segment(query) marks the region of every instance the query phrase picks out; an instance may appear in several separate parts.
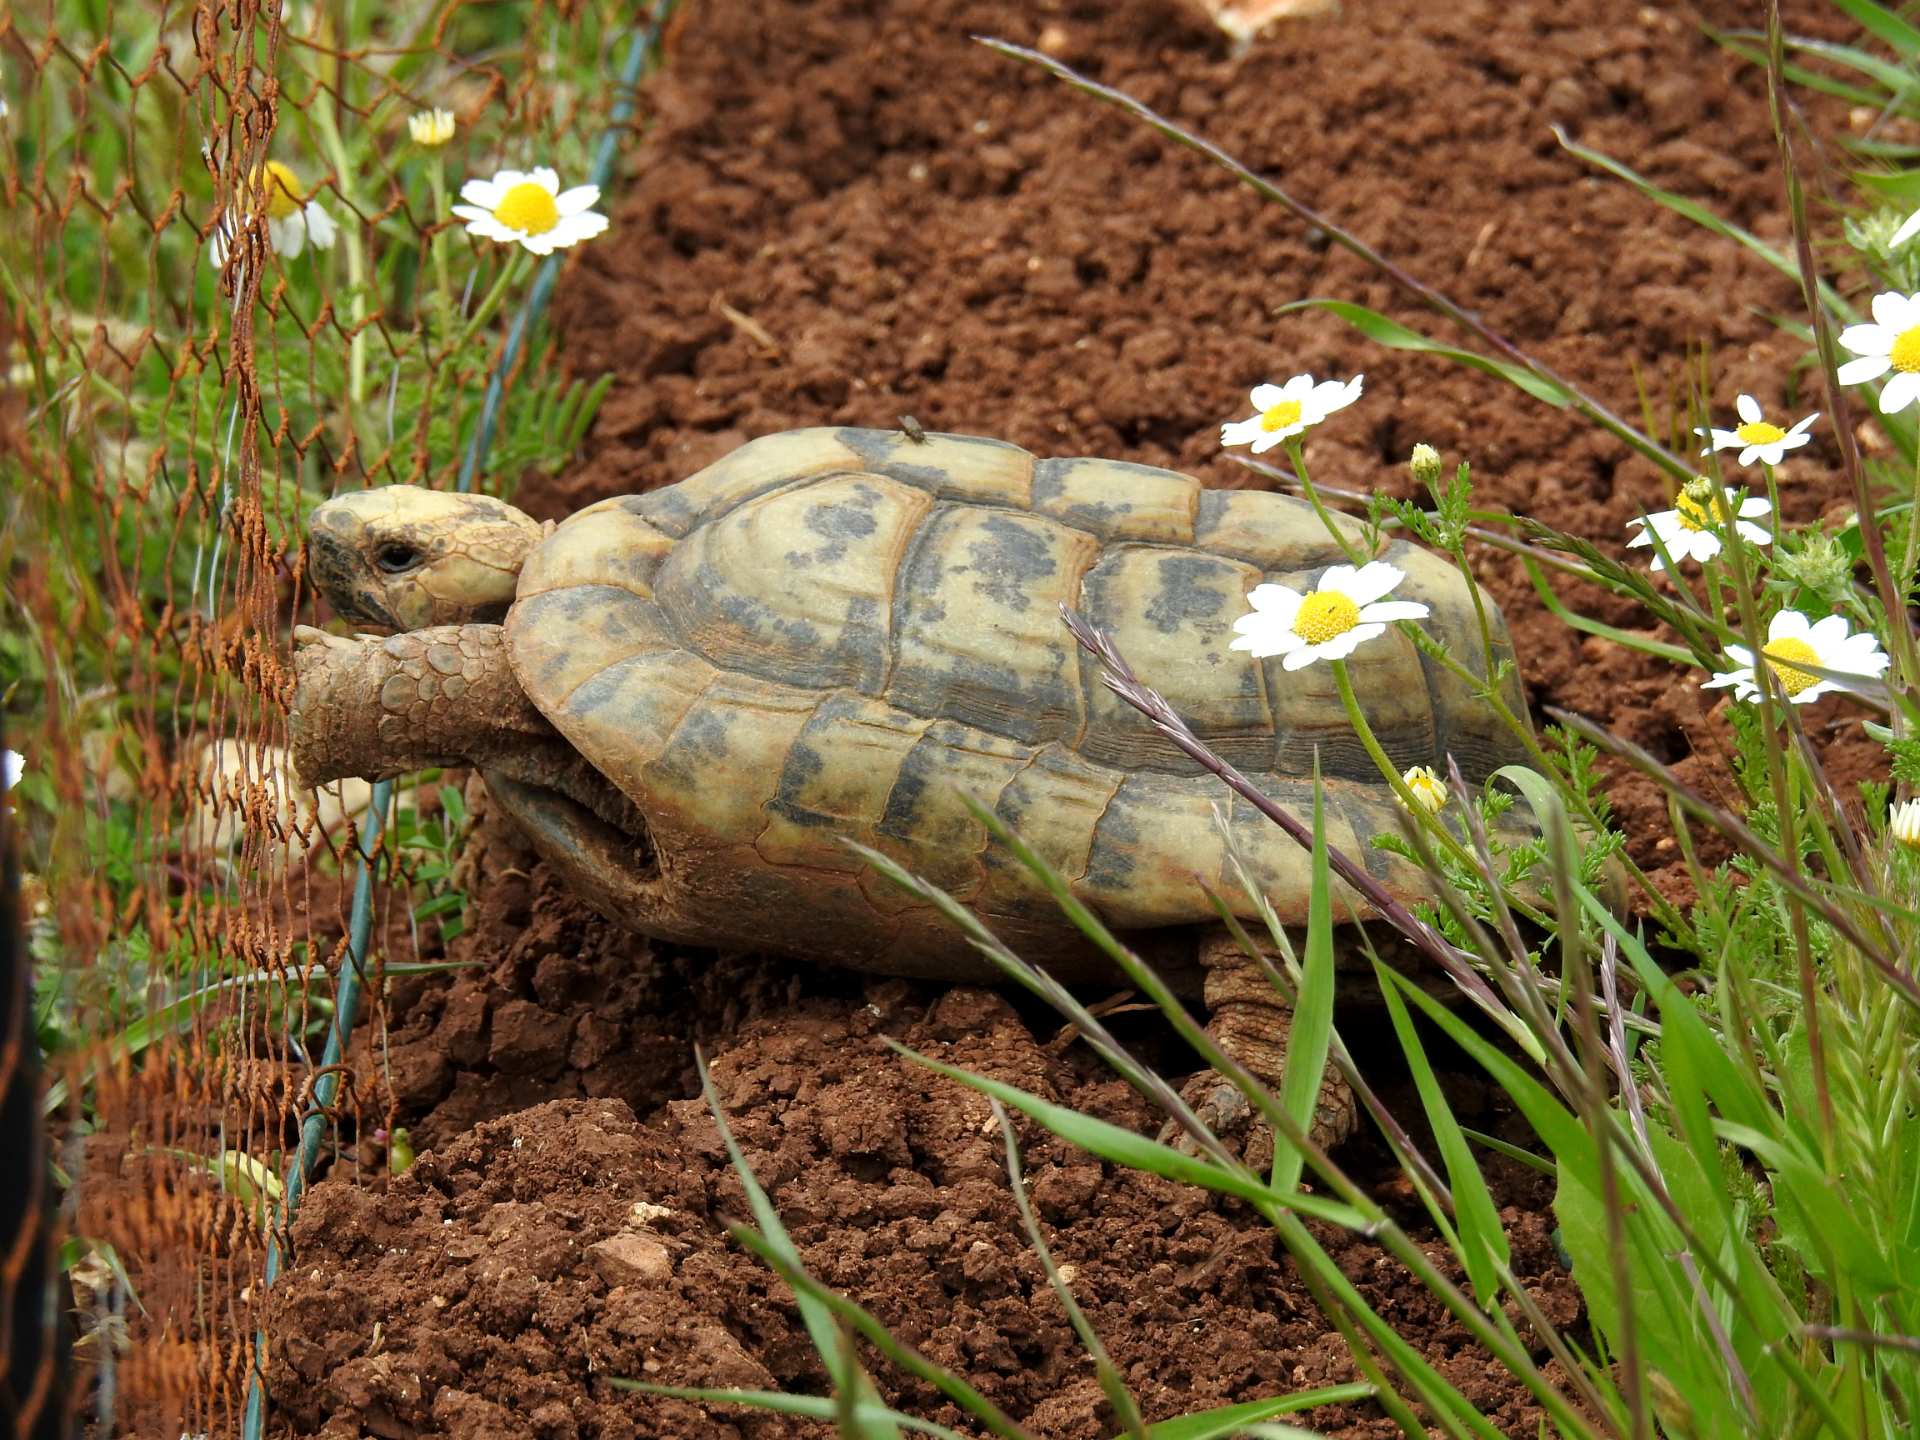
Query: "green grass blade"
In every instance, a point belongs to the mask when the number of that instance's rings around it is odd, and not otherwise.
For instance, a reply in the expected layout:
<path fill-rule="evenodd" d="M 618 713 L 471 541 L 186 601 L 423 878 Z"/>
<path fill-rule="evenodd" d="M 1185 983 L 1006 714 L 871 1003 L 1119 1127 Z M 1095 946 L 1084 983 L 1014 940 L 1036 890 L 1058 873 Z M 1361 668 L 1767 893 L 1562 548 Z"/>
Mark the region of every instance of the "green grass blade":
<path fill-rule="evenodd" d="M 797 1295 L 810 1297 L 855 1330 L 892 1363 L 936 1389 L 1004 1440 L 1033 1440 L 1026 1431 L 966 1381 L 897 1339 L 875 1316 L 855 1302 L 826 1288 L 801 1266 L 778 1251 L 765 1236 L 745 1225 L 732 1225 L 728 1232 L 737 1242 L 763 1259 Z"/>
<path fill-rule="evenodd" d="M 774 1207 L 747 1162 L 726 1121 L 723 1107 L 702 1055 L 696 1047 L 695 1057 L 701 1090 L 735 1172 L 740 1179 L 756 1224 L 770 1249 L 796 1270 L 801 1268 L 801 1260 Z M 877 1401 L 869 1380 L 857 1367 L 857 1362 L 829 1307 L 817 1299 L 796 1290 L 796 1302 L 809 1335 L 829 1375 L 839 1377 L 851 1369 L 861 1387 L 858 1402 Z M 878 1429 L 867 1427 L 867 1434 L 897 1440 L 898 1430 L 882 1421 Z"/>
<path fill-rule="evenodd" d="M 1279 1206 L 1359 1232 L 1371 1231 L 1373 1222 L 1352 1206 L 1297 1192 L 1283 1194 L 1243 1170 L 1234 1170 L 1188 1155 L 1128 1129 L 1042 1099 L 1009 1084 L 936 1061 L 890 1039 L 886 1042 L 904 1057 L 1020 1111 L 1060 1137 L 1098 1157 L 1126 1167 L 1254 1202 Z"/>
<path fill-rule="evenodd" d="M 1253 1401 L 1243 1402 L 1160 1422 L 1147 1428 L 1148 1440 L 1218 1440 L 1242 1433 L 1243 1428 L 1275 1417 L 1325 1405 L 1356 1403 L 1376 1395 L 1375 1387 L 1362 1383 L 1347 1383 Z"/>
<path fill-rule="evenodd" d="M 1587 162 L 1625 181 L 1657 203 L 1710 231 L 1745 247 L 1770 266 L 1798 282 L 1800 270 L 1794 261 L 1750 232 L 1723 219 L 1695 201 L 1655 185 L 1623 163 L 1573 140 L 1557 124 L 1552 131 L 1562 147 Z M 1852 308 L 1827 283 L 1821 282 L 1820 289 L 1821 302 L 1844 323 L 1852 323 L 1858 318 Z"/>
<path fill-rule="evenodd" d="M 1054 1292 L 1087 1353 L 1094 1361 L 1098 1384 L 1125 1427 L 1123 1434 L 1133 1440 L 1145 1440 L 1144 1423 L 1137 1404 L 1101 1340 L 1078 1303 L 1070 1287 L 1053 1260 L 1029 1198 L 1020 1163 L 1017 1136 L 1004 1106 L 997 1100 L 989 1102 L 1002 1133 L 1012 1194 L 1030 1243 Z"/>
<path fill-rule="evenodd" d="M 1567 389 L 1518 365 L 1438 342 L 1360 304 L 1324 298 L 1308 298 L 1279 307 L 1278 314 L 1309 307 L 1325 310 L 1346 321 L 1372 341 L 1392 349 L 1437 355 L 1500 378 L 1536 399 L 1561 409 L 1573 404 L 1574 398 Z"/>
<path fill-rule="evenodd" d="M 670 1386 L 614 1377 L 609 1382 L 620 1390 L 710 1404 L 736 1404 L 766 1411 L 831 1422 L 842 1414 L 833 1398 L 768 1391 Z M 857 1402 L 852 1409 L 855 1418 L 864 1423 L 890 1423 L 902 1429 L 931 1436 L 939 1440 L 967 1440 L 961 1433 L 930 1421 L 916 1418 L 872 1402 Z"/>
<path fill-rule="evenodd" d="M 1303 1132 L 1311 1131 L 1328 1063 L 1335 982 L 1332 931 L 1331 885 L 1324 821 L 1324 799 L 1316 755 L 1308 925 L 1299 990 L 1293 1012 L 1280 1097 L 1282 1105 Z M 1275 1131 L 1271 1183 L 1276 1191 L 1296 1190 L 1306 1161 L 1302 1151 Z"/>
<path fill-rule="evenodd" d="M 1458 1250 L 1476 1299 L 1485 1307 L 1492 1307 L 1500 1291 L 1500 1272 L 1511 1264 L 1510 1247 L 1485 1179 L 1445 1098 L 1404 1003 L 1394 987 L 1381 978 L 1382 993 L 1446 1169 L 1454 1204 L 1454 1220 L 1459 1240 Z M 1387 968 L 1376 960 L 1376 972 Z"/>
<path fill-rule="evenodd" d="M 1902 59 L 1910 62 L 1920 55 L 1920 30 L 1875 0 L 1829 0 L 1832 5 L 1860 25 L 1863 29 L 1892 48 Z"/>

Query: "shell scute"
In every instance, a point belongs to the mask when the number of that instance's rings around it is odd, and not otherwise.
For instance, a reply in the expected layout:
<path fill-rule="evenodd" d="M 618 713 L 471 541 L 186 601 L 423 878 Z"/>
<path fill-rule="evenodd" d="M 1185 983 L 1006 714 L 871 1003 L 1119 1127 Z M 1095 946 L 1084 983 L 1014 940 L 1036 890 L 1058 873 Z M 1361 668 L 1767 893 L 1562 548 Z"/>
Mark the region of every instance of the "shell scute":
<path fill-rule="evenodd" d="M 850 687 L 877 694 L 887 675 L 894 574 L 919 520 L 935 502 L 924 491 L 883 476 L 849 472 L 823 477 L 754 497 L 690 535 L 661 568 L 657 580 L 660 603 L 683 641 L 718 665 L 809 688 Z"/>
<path fill-rule="evenodd" d="M 932 722 L 879 701 L 837 691 L 823 698 L 789 745 L 766 807 L 766 826 L 755 842 L 760 856 L 769 863 L 851 872 L 865 864 L 837 841 L 843 835 L 871 844 L 902 762 Z"/>
<path fill-rule="evenodd" d="M 573 516 L 529 556 L 522 570 L 517 593 L 521 601 L 548 592 L 585 584 L 619 586 L 647 598 L 653 593 L 654 574 L 675 544 L 674 538 L 615 500 L 592 505 Z"/>
<path fill-rule="evenodd" d="M 1245 595 L 1263 576 L 1249 564 L 1195 550 L 1123 545 L 1109 547 L 1088 573 L 1083 585 L 1083 615 L 1113 635 L 1131 664 L 1166 697 L 1201 737 L 1237 767 L 1269 770 L 1275 761 L 1275 720 L 1261 663 L 1230 647 L 1233 619 L 1246 610 Z M 1100 684 L 1090 687 L 1090 723 L 1079 749 L 1091 759 L 1129 769 L 1144 767 L 1184 774 L 1198 773 L 1199 767 L 1138 712 Z"/>
<path fill-rule="evenodd" d="M 1099 551 L 1092 536 L 1037 515 L 953 505 L 937 510 L 923 525 L 903 565 L 894 609 L 893 664 L 888 697 L 914 713 L 953 719 L 1028 744 L 1077 739 L 1085 723 L 1085 696 L 1076 647 L 1064 640 L 1058 605 L 1076 600 L 1080 579 Z"/>
<path fill-rule="evenodd" d="M 1110 541 L 1143 541 L 1186 546 L 1193 544 L 1196 510 L 1202 487 L 1191 477 L 1149 466 L 1095 459 L 1055 459 L 1039 461 L 1035 468 L 1032 509 Z"/>
<path fill-rule="evenodd" d="M 567 707 L 579 686 L 612 666 L 643 653 L 680 649 L 657 604 L 622 587 L 599 584 L 579 584 L 519 600 L 508 615 L 507 633 L 514 672 L 531 699 L 545 711 Z"/>

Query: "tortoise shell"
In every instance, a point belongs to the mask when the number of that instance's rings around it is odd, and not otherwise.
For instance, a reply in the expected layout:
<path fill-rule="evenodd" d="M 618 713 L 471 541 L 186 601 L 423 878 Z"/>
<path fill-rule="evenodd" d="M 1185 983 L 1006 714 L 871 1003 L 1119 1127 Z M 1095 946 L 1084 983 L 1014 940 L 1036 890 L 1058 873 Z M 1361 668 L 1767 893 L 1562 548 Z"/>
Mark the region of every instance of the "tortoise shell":
<path fill-rule="evenodd" d="M 1395 828 L 1394 799 L 1351 730 L 1327 666 L 1293 672 L 1227 647 L 1252 587 L 1268 579 L 1304 588 L 1344 557 L 1309 505 L 1274 493 L 1209 490 L 1182 473 L 1101 459 L 1037 459 L 1016 445 L 970 437 L 822 427 L 763 437 L 673 487 L 595 504 L 564 521 L 526 562 L 505 631 L 516 678 L 556 729 L 646 813 L 672 916 L 674 938 L 817 952 L 802 929 L 830 923 L 838 958 L 948 974 L 940 963 L 901 964 L 901 947 L 951 951 L 960 942 L 946 922 L 869 870 L 839 837 L 877 847 L 1030 943 L 1060 929 L 1057 908 L 962 804 L 965 791 L 1003 818 L 1114 928 L 1186 926 L 1215 918 L 1196 876 L 1249 917 L 1258 911 L 1236 881 L 1214 810 L 1223 811 L 1240 855 L 1285 921 L 1304 919 L 1309 859 L 1289 838 L 1107 691 L 1059 618 L 1063 601 L 1112 634 L 1131 663 L 1215 749 L 1281 802 L 1308 811 L 1316 750 L 1326 789 L 1329 842 L 1360 858 L 1398 895 L 1426 893 L 1418 870 L 1368 844 L 1373 832 Z M 1490 709 L 1393 630 L 1354 653 L 1349 670 L 1375 732 L 1397 766 L 1456 759 L 1471 780 L 1520 755 Z M 1486 673 L 1477 624 L 1463 584 L 1447 562 L 1402 541 L 1382 555 L 1407 574 L 1397 594 L 1432 606 L 1426 628 L 1471 670 Z M 1505 626 L 1492 616 L 1499 660 L 1507 654 Z"/>

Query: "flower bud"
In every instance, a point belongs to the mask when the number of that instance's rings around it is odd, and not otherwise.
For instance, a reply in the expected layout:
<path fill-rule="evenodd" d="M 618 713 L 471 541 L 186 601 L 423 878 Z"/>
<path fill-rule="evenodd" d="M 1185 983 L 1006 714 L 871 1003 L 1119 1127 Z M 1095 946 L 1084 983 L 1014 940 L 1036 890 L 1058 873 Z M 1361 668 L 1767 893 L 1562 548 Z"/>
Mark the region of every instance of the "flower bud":
<path fill-rule="evenodd" d="M 1414 446 L 1409 463 L 1409 467 L 1415 479 L 1430 489 L 1439 482 L 1442 470 L 1442 462 L 1439 452 L 1429 444 L 1419 443 Z"/>
<path fill-rule="evenodd" d="M 1807 536 L 1797 549 L 1777 552 L 1775 564 L 1784 577 L 1824 598 L 1837 594 L 1850 582 L 1855 562 L 1836 538 L 1817 531 Z"/>

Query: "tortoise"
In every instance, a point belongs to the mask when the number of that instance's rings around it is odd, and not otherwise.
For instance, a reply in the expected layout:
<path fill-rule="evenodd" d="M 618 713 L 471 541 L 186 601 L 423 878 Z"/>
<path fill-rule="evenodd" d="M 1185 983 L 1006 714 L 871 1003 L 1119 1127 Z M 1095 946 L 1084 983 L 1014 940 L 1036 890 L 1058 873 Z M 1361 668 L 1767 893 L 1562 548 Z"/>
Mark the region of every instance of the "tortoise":
<path fill-rule="evenodd" d="M 1325 788 L 1328 835 L 1401 899 L 1429 892 L 1419 869 L 1368 841 L 1398 827 L 1394 796 L 1352 732 L 1326 666 L 1290 673 L 1227 646 L 1251 587 L 1269 578 L 1298 585 L 1346 558 L 1310 505 L 1276 493 L 1214 490 L 1171 470 L 1096 458 L 1042 459 L 1000 440 L 928 432 L 816 427 L 758 438 L 676 485 L 592 504 L 555 527 L 491 498 L 396 486 L 337 496 L 309 517 L 310 571 L 340 617 L 395 632 L 347 639 L 300 627 L 292 750 L 305 784 L 469 764 L 564 882 L 616 923 L 663 941 L 760 951 L 894 975 L 992 983 L 1003 977 L 939 912 L 893 887 L 839 841 L 852 836 L 950 892 L 1019 952 L 1070 985 L 1112 977 L 1108 963 L 961 802 L 971 793 L 1023 837 L 1109 926 L 1157 960 L 1175 987 L 1207 999 L 1214 1034 L 1256 1072 L 1277 1080 L 1289 1018 L 1268 980 L 1224 935 L 1196 876 L 1248 919 L 1259 912 L 1235 880 L 1213 808 L 1284 923 L 1305 923 L 1310 857 L 1103 687 L 1060 619 L 1064 602 L 1098 625 L 1215 749 L 1296 814 L 1310 806 L 1316 751 Z M 1353 686 L 1395 765 L 1455 762 L 1472 782 L 1522 754 L 1490 706 L 1391 629 L 1350 658 Z M 1381 553 L 1407 577 L 1396 595 L 1429 604 L 1428 630 L 1474 672 L 1511 654 L 1505 623 L 1490 610 L 1491 657 L 1465 585 L 1448 562 L 1401 539 Z M 1315 1128 L 1329 1142 L 1353 1126 L 1354 1101 L 1332 1070 Z M 1341 886 L 1337 902 L 1364 916 L 1361 897 Z M 1509 668 L 1510 713 L 1527 713 Z"/>

